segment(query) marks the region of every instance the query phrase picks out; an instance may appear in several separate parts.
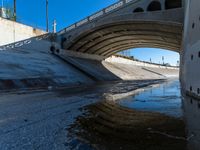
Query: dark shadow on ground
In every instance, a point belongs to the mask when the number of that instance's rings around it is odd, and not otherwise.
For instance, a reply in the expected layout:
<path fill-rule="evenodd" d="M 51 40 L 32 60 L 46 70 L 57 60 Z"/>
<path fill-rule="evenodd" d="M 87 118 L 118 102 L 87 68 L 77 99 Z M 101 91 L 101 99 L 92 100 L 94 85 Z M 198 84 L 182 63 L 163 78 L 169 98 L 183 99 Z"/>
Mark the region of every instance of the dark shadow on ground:
<path fill-rule="evenodd" d="M 89 106 L 85 108 L 85 114 L 77 118 L 74 124 L 68 128 L 69 135 L 68 138 L 69 139 L 65 144 L 72 149 L 78 145 L 78 148 L 83 148 L 87 150 L 97 149 L 104 150 L 116 150 L 120 149 L 129 150 L 186 150 L 185 130 L 185 126 L 183 120 L 171 117 L 166 116 L 162 114 L 149 112 L 136 111 L 121 107 L 112 102 L 107 102 L 105 101 L 100 103 Z M 180 139 L 172 138 L 165 135 L 165 134 L 170 135 L 173 137 L 180 137 Z"/>

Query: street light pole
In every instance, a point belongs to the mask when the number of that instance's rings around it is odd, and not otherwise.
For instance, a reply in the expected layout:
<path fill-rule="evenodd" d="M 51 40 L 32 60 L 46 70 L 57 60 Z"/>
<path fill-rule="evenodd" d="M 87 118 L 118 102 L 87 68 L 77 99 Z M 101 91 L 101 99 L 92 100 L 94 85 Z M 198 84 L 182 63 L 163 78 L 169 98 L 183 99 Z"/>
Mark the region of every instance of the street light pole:
<path fill-rule="evenodd" d="M 14 21 L 16 21 L 16 0 L 14 0 Z"/>
<path fill-rule="evenodd" d="M 1 17 L 3 17 L 3 10 L 4 4 L 4 0 L 2 0 L 1 13 Z"/>
<path fill-rule="evenodd" d="M 56 33 L 56 28 L 57 24 L 55 19 L 54 18 L 53 27 L 53 33 Z"/>
<path fill-rule="evenodd" d="M 162 56 L 163 66 L 164 64 L 164 56 Z"/>
<path fill-rule="evenodd" d="M 48 0 L 46 0 L 46 32 L 49 32 L 49 25 L 48 12 Z"/>

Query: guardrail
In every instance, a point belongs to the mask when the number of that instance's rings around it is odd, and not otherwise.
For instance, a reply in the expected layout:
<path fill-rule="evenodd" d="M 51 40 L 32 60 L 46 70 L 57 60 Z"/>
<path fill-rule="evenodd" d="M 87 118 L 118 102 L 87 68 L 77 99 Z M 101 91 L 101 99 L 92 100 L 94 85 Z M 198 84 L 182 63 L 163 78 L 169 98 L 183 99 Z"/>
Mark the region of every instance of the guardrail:
<path fill-rule="evenodd" d="M 87 23 L 97 19 L 98 18 L 103 16 L 104 15 L 108 14 L 121 7 L 128 4 L 128 3 L 133 2 L 131 3 L 136 3 L 142 0 L 122 0 L 118 2 L 113 4 L 113 5 L 107 7 L 99 11 L 84 19 L 78 22 L 73 24 L 66 28 L 58 32 L 57 35 L 60 35 L 66 33 L 70 31 Z"/>
<path fill-rule="evenodd" d="M 19 48 L 25 45 L 29 45 L 30 44 L 34 41 L 38 41 L 45 40 L 51 37 L 52 34 L 50 33 L 48 33 L 46 34 L 34 37 L 20 41 L 13 43 L 1 46 L 0 47 L 0 51 L 5 50 L 9 50 L 7 49 L 11 50 L 9 49 Z"/>

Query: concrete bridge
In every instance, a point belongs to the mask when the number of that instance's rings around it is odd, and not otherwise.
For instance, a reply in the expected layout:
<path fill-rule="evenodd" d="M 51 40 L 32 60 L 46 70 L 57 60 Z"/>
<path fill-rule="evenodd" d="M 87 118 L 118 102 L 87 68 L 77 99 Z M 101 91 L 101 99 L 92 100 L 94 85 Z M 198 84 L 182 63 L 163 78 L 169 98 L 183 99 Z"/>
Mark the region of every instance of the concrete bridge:
<path fill-rule="evenodd" d="M 55 52 L 59 56 L 60 50 L 58 49 L 79 53 L 89 54 L 90 58 L 96 55 L 106 58 L 120 51 L 132 48 L 144 47 L 161 48 L 179 52 L 181 57 L 180 73 L 180 77 L 183 93 L 196 98 L 200 99 L 200 70 L 195 68 L 199 65 L 200 50 L 199 52 L 200 42 L 200 19 L 198 10 L 200 9 L 200 1 L 196 0 L 192 1 L 178 0 L 122 0 L 74 24 L 62 30 L 56 34 L 55 42 L 58 47 L 53 47 L 52 50 L 57 49 Z"/>
<path fill-rule="evenodd" d="M 132 48 L 144 47 L 161 48 L 175 51 L 180 52 L 181 47 L 183 26 L 184 18 L 184 3 L 180 0 L 122 0 L 80 21 L 58 32 L 56 37 L 56 41 L 61 47 L 61 49 L 84 53 L 99 55 L 106 57 L 108 57 L 120 51 Z"/>
<path fill-rule="evenodd" d="M 99 11 L 84 19 L 62 30 L 55 34 L 50 33 L 45 35 L 6 45 L 0 47 L 0 50 L 17 48 L 28 49 L 37 49 L 40 47 L 43 49 L 49 49 L 47 44 L 43 43 L 49 41 L 51 44 L 54 51 L 59 55 L 60 51 L 66 50 L 71 52 L 75 52 L 81 54 L 91 54 L 92 56 L 100 56 L 101 59 L 109 57 L 118 52 L 132 48 L 144 47 L 157 48 L 161 48 L 174 51 L 180 53 L 181 49 L 184 19 L 184 0 L 122 0 L 104 9 Z"/>

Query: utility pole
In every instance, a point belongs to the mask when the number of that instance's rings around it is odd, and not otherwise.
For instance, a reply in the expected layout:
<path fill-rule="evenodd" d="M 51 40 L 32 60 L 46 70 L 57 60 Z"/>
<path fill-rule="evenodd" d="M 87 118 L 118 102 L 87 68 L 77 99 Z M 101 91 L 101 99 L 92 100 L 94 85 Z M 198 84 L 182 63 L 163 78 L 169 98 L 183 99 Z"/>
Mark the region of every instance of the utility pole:
<path fill-rule="evenodd" d="M 48 12 L 48 0 L 46 0 L 46 32 L 49 32 L 49 25 Z"/>
<path fill-rule="evenodd" d="M 14 0 L 14 20 L 15 22 L 17 17 L 16 16 L 16 0 Z"/>
<path fill-rule="evenodd" d="M 3 17 L 3 10 L 4 4 L 4 0 L 2 0 L 1 9 L 1 17 Z"/>

